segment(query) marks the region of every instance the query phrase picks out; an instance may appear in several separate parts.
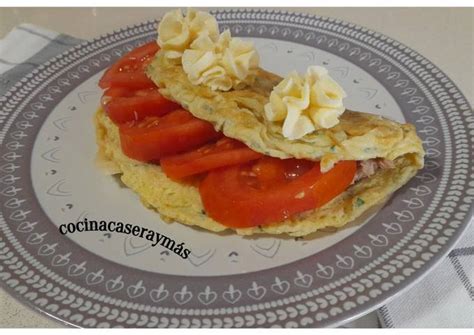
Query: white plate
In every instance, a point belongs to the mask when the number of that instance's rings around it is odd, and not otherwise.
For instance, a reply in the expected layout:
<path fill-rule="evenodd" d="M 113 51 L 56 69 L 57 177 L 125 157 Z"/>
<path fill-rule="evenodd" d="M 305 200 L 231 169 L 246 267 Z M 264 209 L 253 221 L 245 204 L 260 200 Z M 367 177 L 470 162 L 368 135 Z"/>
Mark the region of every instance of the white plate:
<path fill-rule="evenodd" d="M 97 82 L 104 70 L 128 50 L 156 38 L 155 23 L 151 22 L 128 28 L 83 44 L 53 59 L 19 82 L 0 102 L 1 110 L 8 113 L 7 121 L 1 125 L 0 188 L 1 217 L 0 222 L 0 277 L 6 289 L 23 301 L 69 324 L 80 326 L 137 326 L 141 327 L 208 326 L 250 327 L 261 326 L 333 326 L 373 309 L 418 279 L 444 255 L 458 238 L 467 224 L 473 198 L 472 155 L 473 119 L 470 106 L 452 82 L 426 59 L 394 40 L 353 24 L 309 15 L 277 12 L 225 10 L 215 12 L 221 29 L 229 28 L 232 34 L 253 40 L 260 54 L 263 67 L 282 76 L 295 69 L 302 72 L 311 64 L 324 65 L 348 93 L 347 107 L 415 124 L 427 152 L 426 167 L 382 207 L 340 230 L 323 232 L 299 239 L 266 236 L 247 238 L 229 234 L 216 234 L 177 224 L 164 224 L 156 213 L 143 207 L 136 195 L 112 177 L 104 175 L 94 164 L 96 148 L 92 119 L 101 95 Z M 84 218 L 120 221 L 154 229 L 193 250 L 187 261 L 160 247 L 153 247 L 144 239 L 117 234 L 91 232 L 64 236 L 58 232 L 59 224 L 78 221 Z"/>

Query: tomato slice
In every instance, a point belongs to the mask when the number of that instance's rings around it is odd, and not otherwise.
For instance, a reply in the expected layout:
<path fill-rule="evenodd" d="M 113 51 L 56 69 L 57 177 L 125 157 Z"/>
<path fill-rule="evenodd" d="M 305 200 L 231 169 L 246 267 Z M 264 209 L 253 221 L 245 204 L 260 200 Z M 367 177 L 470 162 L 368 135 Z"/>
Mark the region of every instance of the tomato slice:
<path fill-rule="evenodd" d="M 104 92 L 103 96 L 106 97 L 112 98 L 119 97 L 127 97 L 133 95 L 133 91 L 123 87 L 108 87 Z"/>
<path fill-rule="evenodd" d="M 263 155 L 252 150 L 242 143 L 233 139 L 227 138 L 223 138 L 214 143 L 203 146 L 193 151 L 187 152 L 181 154 L 165 157 L 160 160 L 160 164 L 166 175 L 172 179 L 177 180 L 190 176 L 198 174 L 221 167 L 245 163 L 262 157 Z"/>
<path fill-rule="evenodd" d="M 154 83 L 148 78 L 144 72 L 145 68 L 159 49 L 159 47 L 155 41 L 143 45 L 133 50 L 126 54 L 110 67 L 103 75 L 99 82 L 99 86 L 104 89 L 112 86 L 125 87 L 137 89 L 155 87 Z"/>
<path fill-rule="evenodd" d="M 155 161 L 166 155 L 174 154 L 194 149 L 222 136 L 216 131 L 210 123 L 196 118 L 182 108 L 160 117 L 147 117 L 142 120 L 137 122 L 133 121 L 119 126 L 120 138 L 122 150 L 128 157 L 145 162 Z"/>
<path fill-rule="evenodd" d="M 128 88 L 132 90 L 143 89 L 156 87 L 153 81 L 143 72 L 125 72 L 121 73 L 117 73 L 110 77 L 107 81 L 107 87 L 124 87 Z"/>
<path fill-rule="evenodd" d="M 320 207 L 344 191 L 351 183 L 356 171 L 356 161 L 344 161 L 337 163 L 330 171 L 321 174 L 319 163 L 293 159 L 288 160 L 265 157 L 260 160 L 243 165 L 224 168 L 210 171 L 200 185 L 199 189 L 205 210 L 210 217 L 229 227 L 240 228 L 269 224 L 282 221 L 302 212 Z"/>
<path fill-rule="evenodd" d="M 110 96 L 107 94 L 116 95 L 115 97 L 111 97 L 109 102 L 105 102 L 104 108 L 110 118 L 114 123 L 119 124 L 131 121 L 139 121 L 148 116 L 161 116 L 175 110 L 179 109 L 180 105 L 163 97 L 159 92 L 157 88 L 134 91 L 127 91 L 120 88 L 111 88 L 104 93 L 105 97 Z"/>

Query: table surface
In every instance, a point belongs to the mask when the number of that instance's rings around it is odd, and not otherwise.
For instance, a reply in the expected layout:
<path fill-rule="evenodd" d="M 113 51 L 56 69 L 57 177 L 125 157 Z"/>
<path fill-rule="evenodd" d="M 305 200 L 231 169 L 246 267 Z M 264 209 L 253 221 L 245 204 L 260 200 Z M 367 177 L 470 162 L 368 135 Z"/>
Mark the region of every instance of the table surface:
<path fill-rule="evenodd" d="M 282 8 L 285 10 L 312 13 L 317 15 L 333 17 L 358 24 L 387 35 L 403 43 L 429 59 L 448 75 L 458 86 L 472 105 L 474 100 L 473 85 L 474 72 L 473 39 L 474 8 L 331 8 Z M 26 22 L 80 38 L 89 39 L 125 26 L 160 17 L 171 8 L 0 8 L 0 38 L 4 37 L 14 26 Z M 0 327 L 60 327 L 60 324 L 33 311 L 19 303 L 0 289 Z M 376 316 L 373 312 L 348 325 L 354 327 L 378 327 Z"/>

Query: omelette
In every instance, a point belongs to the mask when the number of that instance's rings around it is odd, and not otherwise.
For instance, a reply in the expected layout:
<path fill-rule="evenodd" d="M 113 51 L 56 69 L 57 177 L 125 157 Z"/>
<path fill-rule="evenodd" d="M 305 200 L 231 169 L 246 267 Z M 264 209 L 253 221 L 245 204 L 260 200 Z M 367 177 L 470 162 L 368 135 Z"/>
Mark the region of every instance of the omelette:
<path fill-rule="evenodd" d="M 217 130 L 222 131 L 226 136 L 240 140 L 254 150 L 266 155 L 283 159 L 292 158 L 316 160 L 321 162 L 321 170 L 325 172 L 331 169 L 338 160 L 354 160 L 363 161 L 375 158 L 383 158 L 393 161 L 402 156 L 407 155 L 413 160 L 413 164 L 419 168 L 423 166 L 424 153 L 421 142 L 413 125 L 397 123 L 376 115 L 346 110 L 340 118 L 340 123 L 334 127 L 320 130 L 296 140 L 288 140 L 281 133 L 281 127 L 267 120 L 264 115 L 264 106 L 268 102 L 271 91 L 283 78 L 259 68 L 254 84 L 246 89 L 223 92 L 214 91 L 208 87 L 191 84 L 181 66 L 168 61 L 160 51 L 148 68 L 148 74 L 157 85 L 163 95 L 172 100 L 176 101 L 198 118 L 211 122 Z"/>
<path fill-rule="evenodd" d="M 341 227 L 357 218 L 370 208 L 384 201 L 386 197 L 402 186 L 415 175 L 420 166 L 419 153 L 409 153 L 396 158 L 394 162 L 395 168 L 380 169 L 368 178 L 364 178 L 352 185 L 344 192 L 325 205 L 317 209 L 303 213 L 282 222 L 266 225 L 247 228 L 229 228 L 207 216 L 201 200 L 198 188 L 192 185 L 173 181 L 166 176 L 159 165 L 139 162 L 124 155 L 121 149 L 118 128 L 107 116 L 102 109 L 98 109 L 95 118 L 98 148 L 98 162 L 111 174 L 120 174 L 122 182 L 139 195 L 144 205 L 159 212 L 166 221 L 176 221 L 187 225 L 196 226 L 215 232 L 221 232 L 229 229 L 233 229 L 238 235 L 250 235 L 259 233 L 278 234 L 287 234 L 291 236 L 303 236 L 328 227 Z"/>
<path fill-rule="evenodd" d="M 332 128 L 320 130 L 291 141 L 281 135 L 281 128 L 264 118 L 264 107 L 274 86 L 281 81 L 281 77 L 259 68 L 254 82 L 246 87 L 225 92 L 212 90 L 206 86 L 192 84 L 179 64 L 167 60 L 160 51 L 145 71 L 160 89 L 160 93 L 169 99 L 178 103 L 196 117 L 209 122 L 226 136 L 241 141 L 252 149 L 265 155 L 283 159 L 294 158 L 319 161 L 323 172 L 330 170 L 340 160 L 355 160 L 359 162 L 359 168 L 353 183 L 342 193 L 321 207 L 300 213 L 280 222 L 245 228 L 231 228 L 216 221 L 207 215 L 197 186 L 170 180 L 158 164 L 145 163 L 129 158 L 122 152 L 118 128 L 101 108 L 95 115 L 99 163 L 112 174 L 119 174 L 124 184 L 138 194 L 144 205 L 158 212 L 165 221 L 173 221 L 215 232 L 234 230 L 238 235 L 269 234 L 286 234 L 292 236 L 303 236 L 328 227 L 341 227 L 360 216 L 370 208 L 381 203 L 390 195 L 410 180 L 423 166 L 424 149 L 413 125 L 401 124 L 376 115 L 346 110 L 340 117 L 340 122 Z"/>
<path fill-rule="evenodd" d="M 398 123 L 376 115 L 346 110 L 342 102 L 347 93 L 329 76 L 327 69 L 311 65 L 303 77 L 294 71 L 284 79 L 261 68 L 259 55 L 252 43 L 232 36 L 229 30 L 219 31 L 217 20 L 209 13 L 189 9 L 185 15 L 179 10 L 168 12 L 160 21 L 157 40 L 134 49 L 105 72 L 98 85 L 105 90 L 101 107 L 95 114 L 99 163 L 112 174 L 119 174 L 123 183 L 137 193 L 145 206 L 157 211 L 166 222 L 178 222 L 216 232 L 231 230 L 242 236 L 260 233 L 304 236 L 322 229 L 342 227 L 385 200 L 418 172 L 424 165 L 424 149 L 413 125 Z"/>

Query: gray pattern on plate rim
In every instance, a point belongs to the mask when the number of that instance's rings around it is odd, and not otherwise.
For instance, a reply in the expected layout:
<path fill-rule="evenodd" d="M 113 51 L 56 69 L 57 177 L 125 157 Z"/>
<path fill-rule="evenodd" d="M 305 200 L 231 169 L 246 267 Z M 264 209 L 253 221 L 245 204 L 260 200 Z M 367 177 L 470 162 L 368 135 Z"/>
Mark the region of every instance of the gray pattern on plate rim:
<path fill-rule="evenodd" d="M 427 150 L 427 167 L 395 195 L 397 202 L 391 201 L 368 223 L 348 238 L 317 254 L 289 264 L 248 274 L 211 277 L 188 277 L 157 274 L 124 267 L 91 254 L 60 236 L 55 226 L 51 224 L 34 197 L 30 177 L 30 152 L 40 125 L 55 104 L 81 82 L 109 65 L 125 51 L 155 37 L 154 21 L 127 28 L 83 44 L 49 61 L 16 84 L 0 101 L 2 111 L 8 113 L 7 119 L 1 121 L 0 141 L 3 147 L 0 162 L 0 168 L 5 174 L 0 181 L 0 196 L 3 206 L 0 218 L 0 279 L 7 290 L 33 307 L 73 325 L 88 327 L 130 326 L 147 327 L 247 327 L 264 326 L 309 327 L 334 325 L 376 307 L 416 280 L 447 253 L 467 225 L 474 196 L 472 140 L 474 120 L 470 106 L 454 84 L 438 69 L 426 59 L 394 40 L 359 26 L 333 19 L 302 14 L 255 10 L 225 10 L 215 12 L 222 29 L 226 27 L 239 36 L 271 38 L 296 42 L 331 52 L 356 64 L 379 80 L 395 98 L 408 122 L 415 124 Z M 54 82 L 55 90 L 47 90 Z"/>

